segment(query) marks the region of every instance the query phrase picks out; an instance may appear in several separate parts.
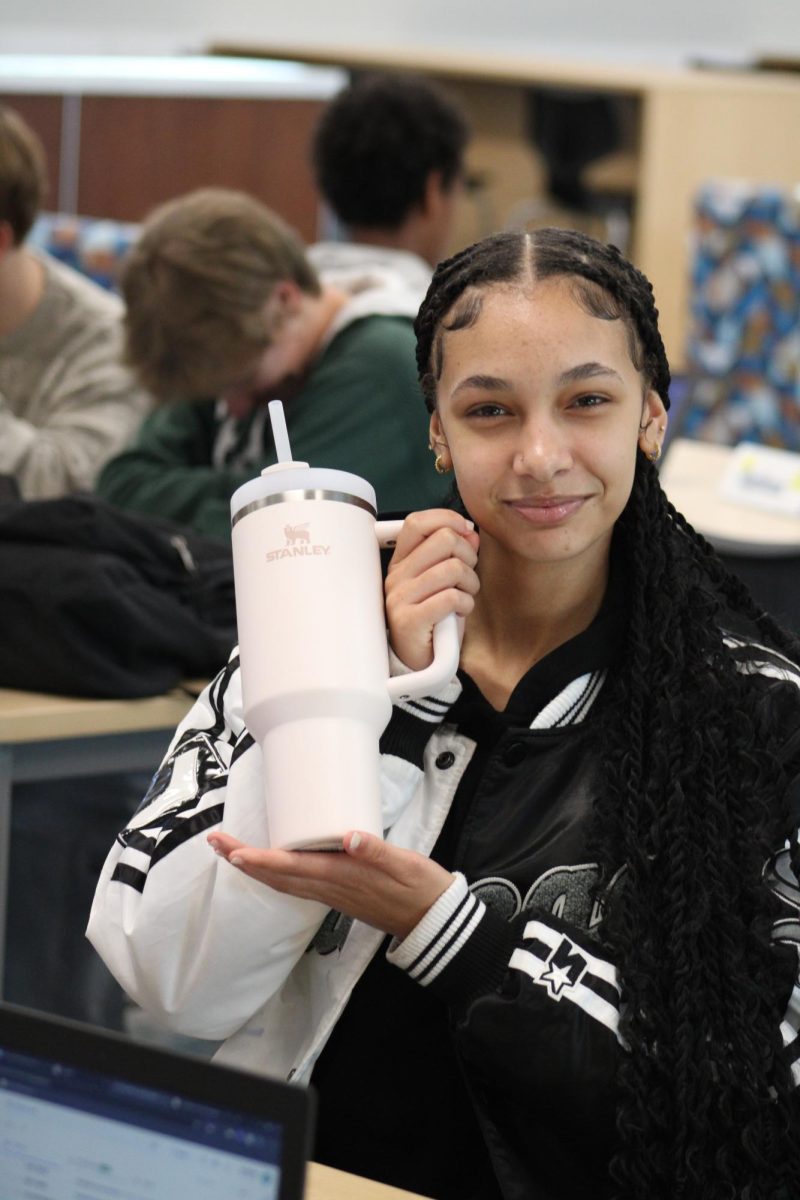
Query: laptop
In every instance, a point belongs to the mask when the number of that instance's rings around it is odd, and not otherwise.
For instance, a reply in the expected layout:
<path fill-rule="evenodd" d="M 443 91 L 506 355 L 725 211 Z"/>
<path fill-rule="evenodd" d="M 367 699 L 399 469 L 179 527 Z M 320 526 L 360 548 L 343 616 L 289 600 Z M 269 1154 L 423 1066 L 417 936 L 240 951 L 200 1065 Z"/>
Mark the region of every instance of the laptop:
<path fill-rule="evenodd" d="M 305 1088 L 216 1065 L 208 1061 L 134 1043 L 121 1035 L 0 1003 L 0 1197 L 4 1200 L 301 1200 L 313 1129 L 314 1094 Z"/>

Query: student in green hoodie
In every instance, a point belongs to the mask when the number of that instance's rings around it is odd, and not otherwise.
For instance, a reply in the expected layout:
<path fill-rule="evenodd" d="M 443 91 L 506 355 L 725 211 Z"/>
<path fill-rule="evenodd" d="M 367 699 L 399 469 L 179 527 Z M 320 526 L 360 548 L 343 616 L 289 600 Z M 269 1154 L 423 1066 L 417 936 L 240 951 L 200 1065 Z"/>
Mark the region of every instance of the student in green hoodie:
<path fill-rule="evenodd" d="M 253 197 L 221 189 L 203 189 L 162 206 L 149 218 L 124 272 L 127 359 L 143 383 L 164 403 L 143 424 L 132 446 L 107 465 L 97 484 L 100 495 L 120 507 L 171 518 L 212 536 L 229 536 L 229 499 L 235 488 L 277 460 L 265 404 L 274 397 L 284 400 L 294 459 L 363 475 L 374 485 L 381 511 L 402 511 L 439 504 L 446 489 L 425 449 L 424 424 L 415 369 L 413 321 L 419 302 L 418 293 L 375 271 L 356 294 L 320 281 L 294 232 Z"/>

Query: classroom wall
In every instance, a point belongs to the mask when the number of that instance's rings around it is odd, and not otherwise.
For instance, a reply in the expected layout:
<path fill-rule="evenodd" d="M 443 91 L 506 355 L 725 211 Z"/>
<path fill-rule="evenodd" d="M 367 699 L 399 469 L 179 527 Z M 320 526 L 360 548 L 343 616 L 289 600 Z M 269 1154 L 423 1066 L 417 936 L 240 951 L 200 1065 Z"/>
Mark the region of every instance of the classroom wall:
<path fill-rule="evenodd" d="M 209 0 L 139 0 L 129 4 L 101 0 L 35 0 L 10 0 L 0 15 L 0 52 L 174 52 L 203 50 L 214 39 L 359 46 L 400 45 L 563 53 L 609 57 L 679 61 L 691 55 L 714 55 L 736 60 L 753 52 L 800 56 L 800 21 L 797 0 L 677 0 L 668 3 L 649 3 L 645 0 L 497 0 L 341 0 L 307 0 L 292 6 L 273 0 Z"/>

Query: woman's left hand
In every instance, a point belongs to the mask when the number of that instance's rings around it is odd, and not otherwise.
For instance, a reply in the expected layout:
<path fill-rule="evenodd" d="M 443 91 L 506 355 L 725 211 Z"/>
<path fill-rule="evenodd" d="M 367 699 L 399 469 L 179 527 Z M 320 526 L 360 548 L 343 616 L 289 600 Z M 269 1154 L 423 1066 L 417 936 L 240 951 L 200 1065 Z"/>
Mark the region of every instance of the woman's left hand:
<path fill-rule="evenodd" d="M 249 847 L 227 834 L 216 832 L 209 835 L 208 842 L 215 851 L 248 876 L 280 892 L 319 902 L 403 940 L 452 882 L 454 876 L 444 868 L 423 855 L 391 845 L 372 835 L 353 831 L 344 836 L 344 853 L 270 850 Z"/>

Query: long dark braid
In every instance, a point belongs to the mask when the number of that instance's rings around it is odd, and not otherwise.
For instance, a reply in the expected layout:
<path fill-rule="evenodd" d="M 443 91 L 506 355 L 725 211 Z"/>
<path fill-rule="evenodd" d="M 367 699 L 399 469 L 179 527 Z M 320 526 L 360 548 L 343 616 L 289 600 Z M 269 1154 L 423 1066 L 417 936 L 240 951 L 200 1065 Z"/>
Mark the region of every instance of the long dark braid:
<path fill-rule="evenodd" d="M 778 735 L 753 681 L 738 671 L 722 632 L 728 617 L 746 622 L 756 639 L 800 664 L 800 645 L 757 607 L 747 590 L 666 499 L 653 466 L 639 454 L 632 494 L 617 529 L 629 597 L 627 644 L 601 718 L 604 773 L 589 838 L 606 881 L 624 864 L 601 930 L 620 971 L 624 1002 L 620 1034 L 630 1052 L 620 1055 L 618 1121 L 619 1145 L 610 1165 L 618 1196 L 629 1200 L 789 1200 L 800 1192 L 800 1089 L 793 1090 L 779 1032 L 797 966 L 795 952 L 770 943 L 778 904 L 761 878 L 767 858 L 784 842 L 789 823 Z M 419 375 L 430 406 L 441 367 L 441 331 L 468 326 L 478 315 L 482 288 L 564 275 L 574 282 L 578 301 L 597 317 L 624 321 L 634 362 L 648 384 L 668 402 L 669 373 L 650 283 L 617 252 L 575 232 L 547 229 L 530 235 L 502 233 L 439 265 L 417 321 Z M 792 868 L 800 878 L 800 847 L 793 839 Z"/>

